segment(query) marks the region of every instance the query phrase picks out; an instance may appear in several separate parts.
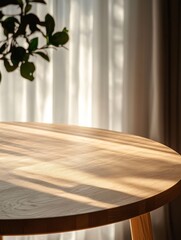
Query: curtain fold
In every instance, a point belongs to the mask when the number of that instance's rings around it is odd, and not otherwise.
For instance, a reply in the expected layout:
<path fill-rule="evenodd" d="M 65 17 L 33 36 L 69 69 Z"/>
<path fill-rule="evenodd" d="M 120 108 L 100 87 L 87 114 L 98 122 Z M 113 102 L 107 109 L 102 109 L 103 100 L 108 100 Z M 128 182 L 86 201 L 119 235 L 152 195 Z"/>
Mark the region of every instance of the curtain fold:
<path fill-rule="evenodd" d="M 181 2 L 178 0 L 170 1 L 172 0 L 166 0 L 165 3 L 165 14 L 163 15 L 165 23 L 165 32 L 166 36 L 165 41 L 165 67 L 166 71 L 165 82 L 165 99 L 164 103 L 165 115 L 165 143 L 169 146 L 174 149 L 181 154 L 181 124 L 180 126 L 181 118 L 181 63 Z M 176 200 L 169 204 L 168 208 L 169 212 L 169 216 L 171 229 L 171 235 L 174 240 L 180 239 L 181 229 L 180 230 L 181 212 L 181 197 L 178 197 Z"/>
<path fill-rule="evenodd" d="M 166 144 L 181 153 L 181 129 L 180 125 L 181 115 L 181 86 L 180 79 L 181 63 L 180 59 L 181 53 L 181 0 L 90 0 L 49 0 L 46 7 L 38 6 L 35 10 L 40 17 L 44 17 L 46 11 L 52 14 L 56 20 L 57 30 L 66 26 L 70 32 L 70 40 L 67 46 L 68 50 L 64 49 L 55 52 L 49 51 L 51 62 L 47 63 L 37 57 L 35 61 L 37 68 L 35 82 L 29 82 L 19 77 L 19 73 L 7 74 L 1 62 L 0 66 L 3 76 L 2 82 L 0 86 L 0 121 L 30 121 L 71 124 L 89 126 L 127 132 L 147 137 Z M 117 239 L 130 240 L 129 223 L 126 221 L 112 225 L 90 230 L 44 236 L 25 236 L 12 238 L 20 240 L 87 240 L 91 239 L 104 240 L 113 240 Z M 177 240 L 181 234 L 179 225 L 181 213 L 181 198 L 177 198 L 173 203 L 154 211 L 152 215 L 154 234 L 155 240 Z M 12 236 L 4 239 L 11 240 Z"/>

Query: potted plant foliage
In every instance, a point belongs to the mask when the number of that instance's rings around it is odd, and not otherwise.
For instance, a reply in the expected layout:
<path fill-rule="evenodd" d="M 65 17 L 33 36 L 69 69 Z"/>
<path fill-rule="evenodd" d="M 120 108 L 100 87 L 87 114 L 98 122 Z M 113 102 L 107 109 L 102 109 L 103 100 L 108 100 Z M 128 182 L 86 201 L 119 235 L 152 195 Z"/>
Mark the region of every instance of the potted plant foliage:
<path fill-rule="evenodd" d="M 63 47 L 67 43 L 69 39 L 68 31 L 65 27 L 62 31 L 55 32 L 55 20 L 50 14 L 46 14 L 44 19 L 42 20 L 34 13 L 32 11 L 33 4 L 46 4 L 45 0 L 0 0 L 0 29 L 2 33 L 0 36 L 0 60 L 3 61 L 5 68 L 7 72 L 12 72 L 16 70 L 19 70 L 22 77 L 32 81 L 34 78 L 34 74 L 36 67 L 31 58 L 37 55 L 41 57 L 47 61 L 49 61 L 49 57 L 47 51 L 50 48 L 56 48 Z M 7 7 L 12 6 L 17 10 L 11 14 L 7 14 Z M 2 75 L 0 70 L 0 79 L 1 81 Z"/>

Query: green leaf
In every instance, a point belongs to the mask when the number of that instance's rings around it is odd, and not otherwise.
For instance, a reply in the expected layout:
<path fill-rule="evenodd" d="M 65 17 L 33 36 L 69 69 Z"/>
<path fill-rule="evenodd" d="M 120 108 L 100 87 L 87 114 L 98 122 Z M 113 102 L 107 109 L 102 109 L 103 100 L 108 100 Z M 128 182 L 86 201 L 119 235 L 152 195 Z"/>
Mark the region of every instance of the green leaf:
<path fill-rule="evenodd" d="M 16 37 L 21 35 L 25 35 L 26 26 L 27 26 L 25 22 L 23 21 L 23 17 L 21 23 L 18 28 L 18 29 L 14 35 L 14 38 L 16 38 Z"/>
<path fill-rule="evenodd" d="M 28 53 L 26 53 L 23 60 L 25 61 L 25 62 L 29 60 L 29 58 L 30 54 Z"/>
<path fill-rule="evenodd" d="M 65 26 L 62 31 L 68 33 L 69 32 L 67 28 Z"/>
<path fill-rule="evenodd" d="M 31 31 L 31 32 L 35 32 L 37 29 L 37 23 L 38 25 L 40 21 L 38 17 L 34 14 L 31 13 L 26 16 L 27 17 L 27 21 L 29 25 L 29 27 Z"/>
<path fill-rule="evenodd" d="M 46 31 L 47 35 L 51 35 L 53 33 L 55 26 L 55 22 L 53 17 L 49 14 L 48 13 L 45 17 L 45 21 Z"/>
<path fill-rule="evenodd" d="M 11 4 L 15 5 L 19 5 L 18 0 L 0 0 L 0 8 L 7 6 Z"/>
<path fill-rule="evenodd" d="M 40 22 L 39 18 L 34 14 L 32 13 L 30 13 L 22 17 L 21 23 L 18 30 L 16 34 L 19 35 L 24 35 L 26 31 L 26 28 L 29 24 L 29 27 L 31 31 L 31 32 L 35 32 L 37 29 L 37 24 L 41 23 Z"/>
<path fill-rule="evenodd" d="M 43 0 L 29 0 L 29 2 L 33 2 L 45 4 L 47 3 Z"/>
<path fill-rule="evenodd" d="M 29 52 L 32 52 L 36 50 L 38 46 L 38 37 L 34 38 L 30 41 L 29 48 L 28 47 Z"/>
<path fill-rule="evenodd" d="M 49 62 L 50 60 L 48 55 L 43 52 L 39 51 L 35 52 L 35 54 L 39 55 L 44 59 Z"/>
<path fill-rule="evenodd" d="M 7 18 L 3 21 L 1 22 L 2 26 L 7 33 L 7 34 L 10 33 L 14 33 L 15 31 L 15 27 L 17 22 L 18 23 L 20 22 L 14 17 L 9 17 Z"/>
<path fill-rule="evenodd" d="M 49 39 L 49 44 L 51 44 L 57 47 L 61 45 L 63 45 L 67 43 L 69 39 L 69 37 L 67 33 L 63 31 L 64 32 L 57 32 L 50 38 Z"/>
<path fill-rule="evenodd" d="M 34 24 L 38 24 L 40 21 L 37 15 L 33 14 L 34 13 L 31 13 L 27 14 L 25 17 L 24 15 L 25 21 L 28 25 L 29 24 L 33 23 Z"/>
<path fill-rule="evenodd" d="M 35 80 L 34 79 L 33 73 L 35 72 L 35 67 L 34 63 L 30 62 L 24 62 L 26 63 L 22 63 L 20 67 L 20 70 L 21 76 L 31 81 Z"/>
<path fill-rule="evenodd" d="M 0 11 L 0 19 L 2 19 L 4 15 L 2 11 Z"/>
<path fill-rule="evenodd" d="M 26 54 L 26 50 L 22 47 L 14 47 L 13 49 L 12 47 L 11 53 L 12 51 L 11 56 L 11 60 L 13 64 L 13 65 L 17 65 L 24 60 Z"/>
<path fill-rule="evenodd" d="M 2 54 L 6 48 L 7 44 L 5 42 L 0 48 L 0 54 Z"/>
<path fill-rule="evenodd" d="M 16 0 L 20 6 L 23 6 L 23 1 L 21 0 Z"/>
<path fill-rule="evenodd" d="M 32 6 L 31 4 L 27 4 L 25 8 L 25 13 L 27 13 L 31 10 Z"/>
<path fill-rule="evenodd" d="M 11 65 L 7 59 L 4 59 L 4 65 L 7 72 L 11 72 L 15 70 L 18 66 L 19 65 Z"/>

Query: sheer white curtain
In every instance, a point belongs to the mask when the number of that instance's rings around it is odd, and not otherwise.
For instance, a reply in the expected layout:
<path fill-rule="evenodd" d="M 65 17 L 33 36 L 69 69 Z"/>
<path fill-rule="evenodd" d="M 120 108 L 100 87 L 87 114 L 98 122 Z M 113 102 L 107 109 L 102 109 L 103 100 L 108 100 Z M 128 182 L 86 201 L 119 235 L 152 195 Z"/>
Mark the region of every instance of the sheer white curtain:
<path fill-rule="evenodd" d="M 67 46 L 69 50 L 62 49 L 56 52 L 50 52 L 51 62 L 47 63 L 40 59 L 36 59 L 37 68 L 35 82 L 30 82 L 20 78 L 19 73 L 7 74 L 3 70 L 3 78 L 0 88 L 0 121 L 23 121 L 54 122 L 90 126 L 129 132 L 148 137 L 161 141 L 162 131 L 160 120 L 161 103 L 158 97 L 158 86 L 159 71 L 157 63 L 158 57 L 156 52 L 159 46 L 157 20 L 157 1 L 143 0 L 49 0 L 46 8 L 56 19 L 57 26 L 60 30 L 65 26 L 70 30 L 70 40 Z M 94 239 L 101 240 L 130 239 L 129 226 L 127 221 L 120 223 L 95 229 L 58 235 L 20 237 L 16 239 L 29 240 L 85 240 Z M 166 230 L 163 209 L 158 209 L 153 215 L 154 230 L 156 239 L 166 239 Z M 46 9 L 40 5 L 36 10 L 39 15 L 43 17 Z M 9 240 L 13 237 L 5 237 Z"/>
<path fill-rule="evenodd" d="M 70 40 L 67 46 L 68 50 L 62 49 L 59 51 L 50 53 L 51 63 L 46 63 L 37 57 L 36 61 L 37 67 L 36 76 L 36 80 L 32 83 L 20 78 L 18 74 L 7 74 L 3 71 L 3 79 L 0 88 L 0 121 L 23 121 L 58 122 L 116 129 L 121 131 L 122 127 L 121 114 L 122 116 L 122 95 L 123 73 L 123 46 L 124 0 L 116 0 L 112 1 L 106 0 L 50 0 L 46 10 L 53 14 L 56 20 L 57 26 L 60 30 L 66 25 L 70 32 Z M 45 13 L 44 8 L 41 3 L 37 9 L 38 14 L 43 17 Z"/>

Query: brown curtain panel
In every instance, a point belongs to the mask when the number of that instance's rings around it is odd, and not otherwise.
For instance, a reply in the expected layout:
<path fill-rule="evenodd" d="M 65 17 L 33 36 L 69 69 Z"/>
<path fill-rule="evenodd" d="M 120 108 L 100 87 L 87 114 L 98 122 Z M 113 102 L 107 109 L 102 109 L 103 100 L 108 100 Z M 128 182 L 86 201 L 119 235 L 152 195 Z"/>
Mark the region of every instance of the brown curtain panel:
<path fill-rule="evenodd" d="M 161 3 L 161 13 L 163 30 L 162 34 L 163 36 L 162 40 L 163 44 L 162 50 L 163 56 L 163 74 L 162 83 L 164 91 L 164 133 L 165 143 L 172 148 L 181 154 L 181 0 L 162 0 Z M 181 197 L 178 197 L 174 202 L 170 203 L 168 207 L 169 211 L 169 215 L 171 235 L 171 239 L 180 240 L 181 233 L 181 229 L 180 225 L 181 221 Z"/>
<path fill-rule="evenodd" d="M 125 23 L 127 24 L 125 28 L 125 64 L 124 68 L 125 74 L 125 80 L 124 85 L 125 89 L 123 98 L 124 102 L 123 107 L 123 129 L 128 132 L 138 135 L 144 136 L 162 142 L 181 154 L 181 0 L 129 0 L 125 0 Z M 181 196 L 173 202 L 169 204 L 165 207 L 158 210 L 152 214 L 153 220 L 155 239 L 162 240 L 181 240 Z"/>

